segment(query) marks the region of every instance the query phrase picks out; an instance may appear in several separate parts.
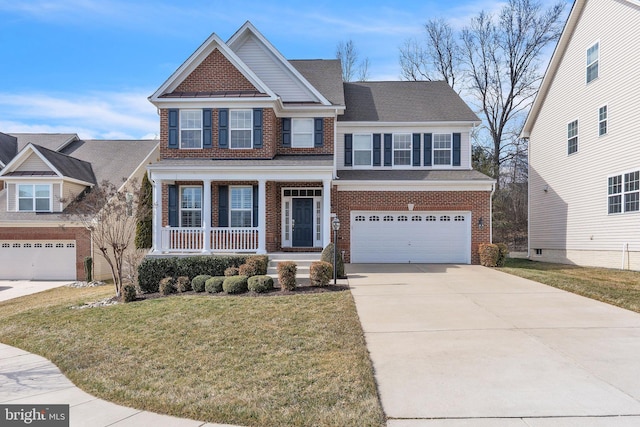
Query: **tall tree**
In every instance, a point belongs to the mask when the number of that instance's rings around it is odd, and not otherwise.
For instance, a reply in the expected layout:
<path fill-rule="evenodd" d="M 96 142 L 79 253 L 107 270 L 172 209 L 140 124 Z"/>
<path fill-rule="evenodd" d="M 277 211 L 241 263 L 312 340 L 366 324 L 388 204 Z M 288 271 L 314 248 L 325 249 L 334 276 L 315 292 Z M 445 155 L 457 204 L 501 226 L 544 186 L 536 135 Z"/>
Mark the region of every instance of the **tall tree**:
<path fill-rule="evenodd" d="M 336 59 L 341 60 L 342 70 L 342 75 L 343 81 L 348 82 L 352 81 L 357 78 L 358 81 L 366 81 L 369 77 L 369 67 L 370 63 L 368 57 L 361 61 L 359 61 L 359 53 L 353 41 L 351 39 L 346 42 L 342 41 L 339 42 L 336 48 Z"/>
<path fill-rule="evenodd" d="M 489 137 L 493 177 L 500 177 L 502 164 L 514 157 L 513 142 L 510 133 L 515 132 L 512 125 L 528 110 L 536 94 L 543 75 L 543 69 L 540 65 L 543 50 L 559 38 L 562 28 L 561 18 L 565 3 L 560 2 L 544 10 L 539 2 L 531 0 L 508 0 L 496 17 L 483 11 L 477 16 L 455 38 L 450 25 L 440 20 L 429 21 L 426 25 L 427 36 L 425 45 L 416 47 L 409 42 L 401 49 L 402 76 L 410 80 L 416 77 L 430 78 L 440 78 L 452 85 L 461 80 L 465 83 L 460 91 L 473 99 Z M 459 52 L 459 63 L 445 55 L 448 51 Z M 415 61 L 402 60 L 403 57 L 415 58 Z"/>

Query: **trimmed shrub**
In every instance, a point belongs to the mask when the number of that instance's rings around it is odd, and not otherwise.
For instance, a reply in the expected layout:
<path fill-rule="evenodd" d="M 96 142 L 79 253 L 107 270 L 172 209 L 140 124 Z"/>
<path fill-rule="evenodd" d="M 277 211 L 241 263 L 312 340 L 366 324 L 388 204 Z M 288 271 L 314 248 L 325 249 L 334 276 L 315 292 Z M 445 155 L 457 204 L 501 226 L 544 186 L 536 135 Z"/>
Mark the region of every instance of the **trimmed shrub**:
<path fill-rule="evenodd" d="M 93 277 L 92 273 L 93 269 L 93 260 L 91 256 L 86 256 L 84 259 L 84 264 L 85 278 L 87 283 L 89 283 L 93 281 Z"/>
<path fill-rule="evenodd" d="M 159 288 L 159 292 L 163 295 L 168 295 L 173 293 L 177 290 L 176 289 L 174 284 L 175 282 L 173 277 L 166 277 L 161 280 L 160 279 Z"/>
<path fill-rule="evenodd" d="M 258 275 L 262 275 L 266 274 L 266 270 L 263 274 L 262 269 L 262 261 L 253 257 L 249 257 L 245 263 L 239 267 L 239 275 L 244 275 L 250 277 Z"/>
<path fill-rule="evenodd" d="M 191 282 L 187 276 L 181 276 L 177 278 L 175 285 L 177 292 L 182 293 L 182 292 L 186 292 L 191 290 Z"/>
<path fill-rule="evenodd" d="M 225 268 L 224 275 L 226 277 L 230 277 L 239 275 L 239 268 L 237 267 L 230 267 L 226 269 Z"/>
<path fill-rule="evenodd" d="M 274 283 L 273 278 L 267 275 L 257 275 L 248 278 L 248 290 L 258 293 L 263 293 L 268 291 L 274 289 Z"/>
<path fill-rule="evenodd" d="M 327 262 L 333 266 L 334 258 L 333 252 L 334 250 L 334 243 L 329 243 L 323 250 L 321 256 L 321 261 Z M 337 278 L 346 278 L 345 272 L 344 261 L 341 251 L 338 251 L 336 261 Z"/>
<path fill-rule="evenodd" d="M 218 293 L 222 292 L 223 288 L 223 283 L 226 278 L 225 276 L 216 276 L 210 278 L 205 281 L 205 288 L 206 292 L 211 293 Z"/>
<path fill-rule="evenodd" d="M 496 267 L 500 255 L 500 251 L 497 245 L 493 244 L 480 244 L 479 249 L 480 261 L 481 265 L 489 267 Z"/>
<path fill-rule="evenodd" d="M 122 297 L 122 301 L 126 303 L 134 301 L 136 299 L 137 293 L 135 286 L 132 284 L 127 284 L 123 286 Z"/>
<path fill-rule="evenodd" d="M 199 275 L 195 277 L 194 278 L 191 283 L 192 289 L 196 292 L 204 292 L 205 290 L 205 282 L 213 276 L 207 275 Z"/>
<path fill-rule="evenodd" d="M 248 291 L 248 280 L 247 276 L 235 275 L 237 276 L 232 276 L 226 277 L 224 281 L 222 286 L 224 291 L 229 294 L 236 294 L 243 293 Z"/>
<path fill-rule="evenodd" d="M 330 263 L 322 261 L 318 261 L 316 262 L 312 262 L 310 268 L 310 280 L 312 286 L 327 286 L 333 278 L 333 267 Z"/>
<path fill-rule="evenodd" d="M 278 279 L 280 286 L 282 290 L 293 291 L 296 287 L 296 280 L 297 266 L 295 262 L 289 261 L 285 261 L 283 262 L 279 262 L 277 267 L 278 273 Z"/>
<path fill-rule="evenodd" d="M 499 255 L 496 264 L 497 267 L 504 267 L 509 251 L 507 245 L 503 243 L 497 243 L 496 246 L 498 247 L 499 251 Z"/>
<path fill-rule="evenodd" d="M 266 275 L 268 270 L 269 260 L 268 255 L 254 255 L 248 257 L 245 262 L 247 264 L 251 262 L 256 264 L 258 273 L 255 275 Z"/>

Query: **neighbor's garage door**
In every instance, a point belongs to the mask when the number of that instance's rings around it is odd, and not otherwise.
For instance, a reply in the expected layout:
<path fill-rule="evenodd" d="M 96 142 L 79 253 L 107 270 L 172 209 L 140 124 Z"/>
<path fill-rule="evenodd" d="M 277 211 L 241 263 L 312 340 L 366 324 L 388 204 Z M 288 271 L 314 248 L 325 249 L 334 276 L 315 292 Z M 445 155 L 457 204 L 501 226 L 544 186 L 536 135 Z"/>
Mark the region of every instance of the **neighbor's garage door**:
<path fill-rule="evenodd" d="M 53 241 L 0 241 L 0 279 L 52 280 L 76 280 L 76 246 L 74 240 L 55 240 Z"/>
<path fill-rule="evenodd" d="M 353 211 L 351 215 L 351 263 L 470 263 L 471 241 L 471 213 L 458 211 L 436 212 L 397 212 Z"/>

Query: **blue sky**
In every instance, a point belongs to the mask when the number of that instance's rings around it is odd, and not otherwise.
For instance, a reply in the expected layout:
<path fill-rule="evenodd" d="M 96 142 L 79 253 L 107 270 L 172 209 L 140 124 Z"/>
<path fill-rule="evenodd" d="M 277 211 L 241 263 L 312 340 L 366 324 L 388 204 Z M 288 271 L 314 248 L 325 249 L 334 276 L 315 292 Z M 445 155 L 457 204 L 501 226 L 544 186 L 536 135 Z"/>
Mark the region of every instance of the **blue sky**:
<path fill-rule="evenodd" d="M 370 59 L 370 80 L 398 80 L 400 75 L 398 60 L 399 48 L 407 38 L 422 37 L 422 25 L 431 17 L 443 17 L 459 28 L 481 10 L 498 11 L 502 2 L 486 0 L 414 1 L 289 1 L 239 0 L 228 2 L 216 0 L 184 2 L 172 0 L 0 0 L 0 132 L 73 132 L 84 138 L 112 139 L 151 138 L 158 134 L 158 118 L 155 108 L 147 99 L 213 31 L 226 41 L 247 19 L 288 59 L 334 58 L 337 42 L 352 39 L 363 58 Z"/>

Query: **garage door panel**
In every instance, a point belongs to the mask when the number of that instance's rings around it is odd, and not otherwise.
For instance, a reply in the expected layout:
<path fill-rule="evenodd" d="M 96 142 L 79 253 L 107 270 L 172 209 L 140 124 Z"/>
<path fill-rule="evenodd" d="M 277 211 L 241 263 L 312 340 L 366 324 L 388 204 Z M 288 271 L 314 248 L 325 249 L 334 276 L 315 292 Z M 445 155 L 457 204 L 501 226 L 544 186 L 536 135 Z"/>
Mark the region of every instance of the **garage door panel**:
<path fill-rule="evenodd" d="M 0 242 L 0 257 L 3 261 L 0 271 L 0 279 L 23 280 L 76 280 L 76 246 L 74 240 L 56 240 L 54 241 L 8 241 Z"/>
<path fill-rule="evenodd" d="M 372 263 L 470 263 L 470 212 L 373 212 L 357 211 L 352 213 L 351 222 L 351 262 Z"/>

